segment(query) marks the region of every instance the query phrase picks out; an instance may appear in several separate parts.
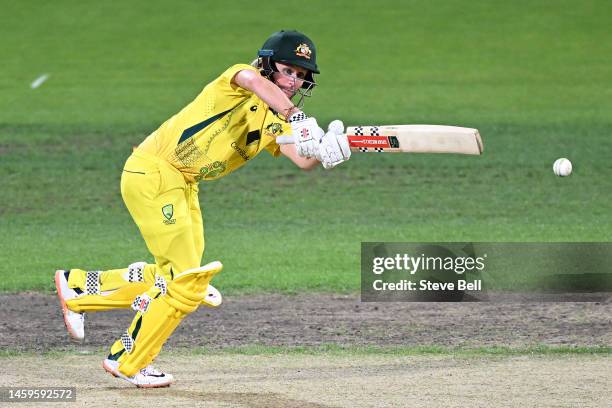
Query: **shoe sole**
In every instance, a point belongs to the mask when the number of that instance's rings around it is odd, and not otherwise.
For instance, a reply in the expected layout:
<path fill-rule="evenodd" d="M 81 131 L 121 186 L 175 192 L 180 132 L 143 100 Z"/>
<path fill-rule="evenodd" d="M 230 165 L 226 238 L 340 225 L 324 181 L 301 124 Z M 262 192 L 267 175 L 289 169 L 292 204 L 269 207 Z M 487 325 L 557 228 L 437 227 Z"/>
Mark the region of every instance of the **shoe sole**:
<path fill-rule="evenodd" d="M 56 270 L 55 279 L 56 290 L 61 306 L 64 319 L 65 326 L 71 337 L 75 340 L 80 342 L 84 339 L 78 336 L 69 323 L 67 316 L 69 309 L 64 299 L 64 295 L 61 288 L 61 276 L 66 271 L 62 270 Z"/>
<path fill-rule="evenodd" d="M 169 387 L 172 383 L 174 381 L 166 382 L 168 383 L 156 384 L 143 384 L 141 385 L 135 384 L 130 381 L 124 376 L 115 370 L 108 366 L 107 366 L 105 360 L 102 364 L 103 369 L 116 378 L 124 379 L 130 383 L 138 388 L 160 388 Z"/>

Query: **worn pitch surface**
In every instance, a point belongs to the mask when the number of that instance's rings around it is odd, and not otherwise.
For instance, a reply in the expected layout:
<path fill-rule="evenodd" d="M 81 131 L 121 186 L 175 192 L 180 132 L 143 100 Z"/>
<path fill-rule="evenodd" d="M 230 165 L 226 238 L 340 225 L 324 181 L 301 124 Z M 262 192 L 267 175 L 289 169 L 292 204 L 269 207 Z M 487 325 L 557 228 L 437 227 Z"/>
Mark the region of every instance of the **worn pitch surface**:
<path fill-rule="evenodd" d="M 429 407 L 433 406 L 456 407 L 515 407 L 520 406 L 579 407 L 606 407 L 612 392 L 612 384 L 608 381 L 612 373 L 612 365 L 609 357 L 584 355 L 576 356 L 469 357 L 437 356 L 345 355 L 314 355 L 282 354 L 259 356 L 231 355 L 185 355 L 170 353 L 160 358 L 158 364 L 176 376 L 177 382 L 170 388 L 150 390 L 138 389 L 105 373 L 100 366 L 100 358 L 93 356 L 23 356 L 3 358 L 3 384 L 11 386 L 77 386 L 77 405 L 90 407 L 127 406 L 144 406 L 152 403 L 158 406 L 254 407 Z"/>
<path fill-rule="evenodd" d="M 202 307 L 183 321 L 168 343 L 168 348 L 201 346 L 211 349 L 246 346 L 257 344 L 271 346 L 316 346 L 333 344 L 343 346 L 457 346 L 466 348 L 503 346 L 521 348 L 541 345 L 590 346 L 608 346 L 612 344 L 612 302 L 577 302 L 555 303 L 520 302 L 504 303 L 483 302 L 473 303 L 361 303 L 357 296 L 325 294 L 303 294 L 294 296 L 280 295 L 265 295 L 226 297 L 219 310 Z M 56 296 L 47 293 L 0 294 L 0 347 L 4 349 L 26 351 L 73 350 L 76 344 L 70 342 L 64 326 Z M 76 348 L 93 351 L 108 347 L 129 326 L 133 313 L 130 309 L 86 315 L 86 341 Z"/>

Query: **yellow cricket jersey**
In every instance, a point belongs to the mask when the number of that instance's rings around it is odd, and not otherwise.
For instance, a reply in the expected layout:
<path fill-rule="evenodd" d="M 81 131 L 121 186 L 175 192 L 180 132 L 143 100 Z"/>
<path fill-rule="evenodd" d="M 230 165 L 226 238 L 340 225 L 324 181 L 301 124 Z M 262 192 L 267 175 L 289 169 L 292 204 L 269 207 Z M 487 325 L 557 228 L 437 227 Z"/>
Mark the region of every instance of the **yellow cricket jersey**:
<path fill-rule="evenodd" d="M 265 149 L 274 156 L 280 155 L 280 146 L 274 141 L 277 136 L 291 132 L 291 127 L 281 116 L 276 114 L 254 93 L 239 87 L 231 82 L 236 73 L 242 70 L 258 71 L 254 67 L 244 64 L 238 64 L 231 67 L 204 88 L 196 99 L 164 123 L 141 143 L 138 149 L 166 160 L 180 171 L 188 182 L 194 182 L 219 178 L 237 169 Z"/>

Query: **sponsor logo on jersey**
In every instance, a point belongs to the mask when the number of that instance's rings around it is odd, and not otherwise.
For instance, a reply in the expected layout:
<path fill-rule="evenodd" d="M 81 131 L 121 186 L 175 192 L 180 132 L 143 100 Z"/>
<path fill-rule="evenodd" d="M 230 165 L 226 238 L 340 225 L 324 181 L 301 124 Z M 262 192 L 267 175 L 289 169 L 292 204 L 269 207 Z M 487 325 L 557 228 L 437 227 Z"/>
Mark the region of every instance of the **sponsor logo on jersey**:
<path fill-rule="evenodd" d="M 215 161 L 212 163 L 201 167 L 199 171 L 199 175 L 194 178 L 198 182 L 204 179 L 210 179 L 218 177 L 221 174 L 227 169 L 227 161 Z"/>
<path fill-rule="evenodd" d="M 231 147 L 246 161 L 248 161 L 250 158 L 246 151 L 239 146 L 238 145 L 236 142 L 232 142 Z"/>

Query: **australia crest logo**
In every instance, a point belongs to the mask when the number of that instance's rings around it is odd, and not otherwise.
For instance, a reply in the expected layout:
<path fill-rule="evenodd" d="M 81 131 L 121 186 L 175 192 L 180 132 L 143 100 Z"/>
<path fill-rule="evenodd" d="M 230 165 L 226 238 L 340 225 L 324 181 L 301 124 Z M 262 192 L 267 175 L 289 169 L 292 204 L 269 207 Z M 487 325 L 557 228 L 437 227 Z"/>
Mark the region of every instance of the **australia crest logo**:
<path fill-rule="evenodd" d="M 172 204 L 168 204 L 162 207 L 162 213 L 165 218 L 165 220 L 163 220 L 164 224 L 168 225 L 169 224 L 175 224 L 176 220 L 172 218 L 173 216 L 173 206 Z"/>
<path fill-rule="evenodd" d="M 303 57 L 309 60 L 311 57 L 312 52 L 308 44 L 302 43 L 300 44 L 299 44 L 295 50 L 296 57 L 297 56 Z"/>
<path fill-rule="evenodd" d="M 283 129 L 281 124 L 279 123 L 271 123 L 266 127 L 265 132 L 267 136 L 273 137 L 277 136 L 281 134 Z"/>

